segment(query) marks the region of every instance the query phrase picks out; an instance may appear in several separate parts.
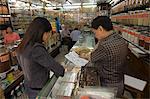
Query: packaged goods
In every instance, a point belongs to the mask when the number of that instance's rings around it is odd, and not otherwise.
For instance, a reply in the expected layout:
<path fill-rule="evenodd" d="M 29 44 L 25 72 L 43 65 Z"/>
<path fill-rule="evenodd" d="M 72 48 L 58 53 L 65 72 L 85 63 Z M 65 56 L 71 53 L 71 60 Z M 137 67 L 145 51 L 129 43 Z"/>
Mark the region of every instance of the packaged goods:
<path fill-rule="evenodd" d="M 88 53 L 92 51 L 91 50 L 87 48 L 74 48 L 73 50 L 80 55 L 84 53 Z"/>
<path fill-rule="evenodd" d="M 0 14 L 8 14 L 8 10 L 6 6 L 0 5 Z"/>
<path fill-rule="evenodd" d="M 145 43 L 144 38 L 146 37 L 144 35 L 140 34 L 139 39 L 139 46 L 144 47 Z"/>
<path fill-rule="evenodd" d="M 0 56 L 0 73 L 1 73 L 5 72 L 10 69 L 9 56 L 9 55 L 10 54 L 6 53 Z"/>
<path fill-rule="evenodd" d="M 147 35 L 144 39 L 145 44 L 144 47 L 145 50 L 150 50 L 150 36 Z M 147 31 L 147 33 L 148 33 L 148 32 Z"/>
<path fill-rule="evenodd" d="M 0 99 L 5 99 L 4 92 L 2 88 L 1 87 L 0 85 Z"/>
<path fill-rule="evenodd" d="M 115 93 L 113 89 L 102 88 L 101 86 L 101 88 L 97 87 L 87 87 L 83 88 L 80 88 L 78 92 L 78 96 L 74 98 L 77 99 L 113 99 L 115 95 Z"/>

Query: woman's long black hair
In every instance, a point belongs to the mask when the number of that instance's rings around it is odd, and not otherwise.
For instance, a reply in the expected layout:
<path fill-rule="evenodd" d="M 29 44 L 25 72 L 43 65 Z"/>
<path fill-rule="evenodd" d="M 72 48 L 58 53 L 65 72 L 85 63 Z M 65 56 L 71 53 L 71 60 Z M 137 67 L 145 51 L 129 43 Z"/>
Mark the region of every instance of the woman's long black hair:
<path fill-rule="evenodd" d="M 41 43 L 43 42 L 42 37 L 43 39 L 43 34 L 46 32 L 48 32 L 52 30 L 51 24 L 50 23 L 46 18 L 38 17 L 34 19 L 30 24 L 28 28 L 25 33 L 25 34 L 21 43 L 18 47 L 17 51 L 21 53 L 28 44 L 31 44 L 32 46 L 36 43 Z"/>

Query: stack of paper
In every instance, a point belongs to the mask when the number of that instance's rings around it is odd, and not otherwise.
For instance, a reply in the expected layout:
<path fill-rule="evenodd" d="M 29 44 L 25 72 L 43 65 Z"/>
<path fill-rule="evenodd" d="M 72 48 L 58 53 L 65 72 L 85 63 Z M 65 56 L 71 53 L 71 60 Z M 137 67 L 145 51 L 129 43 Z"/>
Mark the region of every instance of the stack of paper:
<path fill-rule="evenodd" d="M 124 75 L 125 79 L 125 85 L 127 85 L 138 90 L 143 91 L 147 83 L 148 82 L 135 78 L 128 75 Z"/>
<path fill-rule="evenodd" d="M 64 56 L 66 57 L 66 58 L 77 66 L 81 66 L 79 67 L 84 66 L 89 62 L 89 61 L 85 59 L 79 57 L 79 56 L 76 52 L 72 51 L 74 52 L 71 52 Z"/>

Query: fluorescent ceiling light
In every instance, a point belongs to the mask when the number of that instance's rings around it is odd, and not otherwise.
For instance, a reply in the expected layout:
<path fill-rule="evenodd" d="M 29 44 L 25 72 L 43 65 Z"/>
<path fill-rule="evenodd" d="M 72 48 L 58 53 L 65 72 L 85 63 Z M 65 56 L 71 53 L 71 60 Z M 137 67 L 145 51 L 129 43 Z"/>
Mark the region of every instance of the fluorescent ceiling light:
<path fill-rule="evenodd" d="M 113 3 L 116 3 L 120 0 L 111 0 L 115 2 Z"/>
<path fill-rule="evenodd" d="M 74 9 L 82 7 L 80 6 L 65 6 L 62 8 L 67 9 Z"/>
<path fill-rule="evenodd" d="M 95 5 L 89 5 L 85 6 L 82 7 L 86 8 L 93 8 L 98 6 Z"/>
<path fill-rule="evenodd" d="M 7 2 L 16 2 L 16 0 L 10 0 Z"/>
<path fill-rule="evenodd" d="M 80 6 L 82 4 L 80 3 L 73 3 L 72 5 L 68 4 L 63 4 L 63 6 Z"/>
<path fill-rule="evenodd" d="M 83 5 L 97 5 L 97 3 L 83 3 Z"/>

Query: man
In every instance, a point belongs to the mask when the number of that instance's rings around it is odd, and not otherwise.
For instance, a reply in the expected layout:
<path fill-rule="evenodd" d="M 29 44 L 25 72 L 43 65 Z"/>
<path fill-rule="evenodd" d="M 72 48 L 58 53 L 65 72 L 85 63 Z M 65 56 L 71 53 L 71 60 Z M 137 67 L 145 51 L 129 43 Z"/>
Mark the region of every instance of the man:
<path fill-rule="evenodd" d="M 62 35 L 62 37 L 63 45 L 67 45 L 68 47 L 68 51 L 71 49 L 72 45 L 71 43 L 70 32 L 67 27 L 68 26 L 65 26 L 61 33 Z"/>
<path fill-rule="evenodd" d="M 116 89 L 117 93 L 117 97 L 121 97 L 123 95 L 124 87 L 124 77 L 123 70 L 125 65 L 127 52 L 127 45 L 122 37 L 118 36 L 120 35 L 116 33 L 113 31 L 113 26 L 111 20 L 106 16 L 98 16 L 93 20 L 91 24 L 92 28 L 92 30 L 95 34 L 95 36 L 98 40 L 98 42 L 94 50 L 91 54 L 91 61 L 98 69 L 98 70 L 100 77 L 101 86 L 106 87 L 112 87 Z"/>
<path fill-rule="evenodd" d="M 72 39 L 72 46 L 77 42 L 81 33 L 78 29 L 79 28 L 75 28 L 71 33 L 70 36 Z"/>

